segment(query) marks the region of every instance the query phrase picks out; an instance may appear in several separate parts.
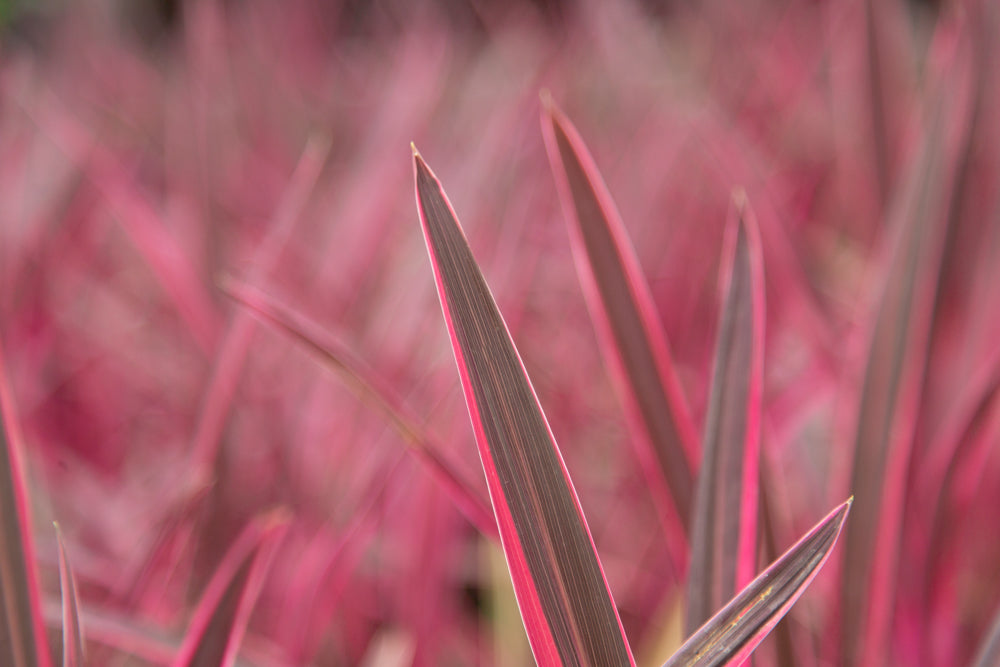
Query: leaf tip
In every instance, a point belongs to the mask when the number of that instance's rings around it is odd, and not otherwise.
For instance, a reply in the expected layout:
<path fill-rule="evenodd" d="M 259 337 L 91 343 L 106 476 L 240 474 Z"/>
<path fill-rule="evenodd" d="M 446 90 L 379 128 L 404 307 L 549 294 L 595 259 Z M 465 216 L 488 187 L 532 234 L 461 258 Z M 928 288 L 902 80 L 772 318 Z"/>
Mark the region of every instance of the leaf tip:
<path fill-rule="evenodd" d="M 411 141 L 410 144 L 411 149 L 413 157 L 416 158 L 421 158 L 422 160 L 420 153 L 415 144 L 415 142 Z"/>
<path fill-rule="evenodd" d="M 549 115 L 551 116 L 556 107 L 551 91 L 547 88 L 542 88 L 539 92 L 539 96 L 543 110 Z"/>

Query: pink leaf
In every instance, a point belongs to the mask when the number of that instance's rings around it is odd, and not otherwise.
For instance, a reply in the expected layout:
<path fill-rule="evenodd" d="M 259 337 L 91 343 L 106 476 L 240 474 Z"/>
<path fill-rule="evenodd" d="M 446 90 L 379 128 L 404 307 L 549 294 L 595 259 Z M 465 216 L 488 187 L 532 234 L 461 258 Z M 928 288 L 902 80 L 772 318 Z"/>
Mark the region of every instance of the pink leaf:
<path fill-rule="evenodd" d="M 229 550 L 210 582 L 195 612 L 180 650 L 173 663 L 173 667 L 229 667 L 233 665 L 254 604 L 261 588 L 265 574 L 287 528 L 287 518 L 277 513 L 253 520 Z"/>
<path fill-rule="evenodd" d="M 665 663 L 664 667 L 709 667 L 741 664 L 770 632 L 809 585 L 825 562 L 837 540 L 847 516 L 852 500 L 850 499 L 836 508 L 754 580 L 685 642 L 679 650 Z"/>
<path fill-rule="evenodd" d="M 62 614 L 62 631 L 63 667 L 75 667 L 86 664 L 83 637 L 80 620 L 76 583 L 69 563 L 61 531 L 58 524 L 54 524 L 58 547 Z"/>
<path fill-rule="evenodd" d="M 683 548 L 694 490 L 692 469 L 697 460 L 697 438 L 648 284 L 614 202 L 584 142 L 567 118 L 544 93 L 542 127 L 549 158 L 563 208 L 568 220 L 578 272 L 605 355 L 623 400 L 642 432 L 634 441 L 640 449 L 641 468 L 649 473 L 649 483 L 673 545 Z M 665 508 L 672 502 L 675 514 L 671 518 Z"/>
<path fill-rule="evenodd" d="M 690 633 L 699 626 L 752 578 L 756 568 L 756 544 L 763 371 L 764 292 L 759 234 L 752 214 L 741 197 L 735 204 L 735 216 L 727 231 L 726 247 L 720 281 L 725 290 L 716 343 L 714 367 L 702 447 L 703 457 L 698 483 L 691 543 L 692 552 L 685 626 Z"/>
<path fill-rule="evenodd" d="M 7 378 L 3 352 L 0 348 L 0 440 L 0 597 L 3 601 L 2 618 L 0 625 L 0 664 L 12 667 L 47 667 L 51 664 L 45 632 L 41 617 L 39 590 L 32 537 L 30 531 L 29 501 L 26 490 L 23 458 L 23 442 Z"/>
<path fill-rule="evenodd" d="M 301 343 L 341 377 L 351 390 L 363 401 L 383 414 L 409 447 L 411 452 L 428 467 L 450 494 L 458 507 L 483 534 L 494 538 L 498 536 L 495 522 L 487 503 L 462 477 L 452 464 L 442 457 L 443 446 L 433 441 L 407 412 L 401 399 L 339 341 L 315 322 L 261 291 L 234 280 L 226 280 L 222 288 L 228 295 Z"/>
<path fill-rule="evenodd" d="M 560 453 L 515 346 L 454 213 L 435 176 L 413 148 L 417 205 L 445 319 L 447 324 L 517 599 L 534 656 L 539 665 L 630 665 L 635 664 L 580 505 Z"/>

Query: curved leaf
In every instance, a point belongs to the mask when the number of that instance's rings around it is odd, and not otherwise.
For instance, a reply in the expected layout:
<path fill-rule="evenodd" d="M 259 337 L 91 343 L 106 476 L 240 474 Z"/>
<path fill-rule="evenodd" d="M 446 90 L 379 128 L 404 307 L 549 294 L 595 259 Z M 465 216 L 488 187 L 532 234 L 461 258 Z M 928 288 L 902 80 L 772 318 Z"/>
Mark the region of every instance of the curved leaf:
<path fill-rule="evenodd" d="M 665 663 L 664 667 L 710 667 L 741 664 L 782 618 L 811 582 L 825 562 L 837 540 L 847 516 L 852 500 L 848 499 L 829 514 L 745 588 L 686 641 L 678 651 Z"/>
<path fill-rule="evenodd" d="M 261 291 L 231 279 L 225 279 L 222 285 L 222 291 L 266 321 L 294 338 L 318 357 L 339 376 L 360 399 L 383 414 L 417 458 L 424 463 L 451 496 L 456 505 L 483 534 L 493 539 L 498 537 L 496 523 L 485 500 L 442 455 L 443 446 L 433 441 L 407 412 L 401 399 L 358 359 L 333 335 L 324 330 L 320 325 Z"/>

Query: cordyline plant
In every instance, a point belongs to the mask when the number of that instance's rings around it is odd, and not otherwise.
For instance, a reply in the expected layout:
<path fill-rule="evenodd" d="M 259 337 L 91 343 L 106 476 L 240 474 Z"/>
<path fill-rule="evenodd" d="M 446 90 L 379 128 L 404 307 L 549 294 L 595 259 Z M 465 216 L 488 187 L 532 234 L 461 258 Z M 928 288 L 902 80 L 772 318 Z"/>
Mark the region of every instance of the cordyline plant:
<path fill-rule="evenodd" d="M 987 0 L 705 3 L 399 2 L 135 2 L 0 4 L 0 666 L 107 665 L 223 666 L 568 665 L 1000 665 L 1000 308 L 994 294 L 1000 281 L 1000 16 Z M 431 156 L 440 180 L 416 150 L 405 159 L 411 139 Z"/>

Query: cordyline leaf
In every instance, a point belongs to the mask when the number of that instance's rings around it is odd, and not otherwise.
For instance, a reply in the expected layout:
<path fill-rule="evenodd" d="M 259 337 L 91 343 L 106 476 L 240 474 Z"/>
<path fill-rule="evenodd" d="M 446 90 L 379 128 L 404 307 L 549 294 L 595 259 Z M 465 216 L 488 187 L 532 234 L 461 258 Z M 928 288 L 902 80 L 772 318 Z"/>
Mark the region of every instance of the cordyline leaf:
<path fill-rule="evenodd" d="M 651 292 L 615 204 L 591 156 L 578 132 L 547 94 L 543 93 L 542 129 L 549 158 L 564 212 L 568 219 L 575 261 L 591 313 L 602 342 L 604 354 L 627 408 L 644 432 L 644 437 L 636 439 L 643 470 L 649 472 L 649 482 L 672 543 L 682 550 L 694 492 L 693 469 L 697 456 L 697 436 L 673 364 Z M 666 496 L 671 499 L 677 516 L 668 517 Z"/>
<path fill-rule="evenodd" d="M 69 563 L 61 531 L 58 524 L 54 524 L 58 548 L 61 598 L 62 640 L 63 657 L 62 662 L 63 667 L 74 667 L 85 664 L 85 655 L 83 637 L 80 620 L 76 583 Z"/>
<path fill-rule="evenodd" d="M 252 521 L 229 550 L 210 582 L 195 612 L 180 650 L 172 663 L 172 667 L 229 667 L 233 665 L 254 604 L 262 586 L 264 577 L 279 544 L 287 529 L 288 519 L 279 510 L 271 514 Z"/>
<path fill-rule="evenodd" d="M 704 667 L 741 664 L 777 624 L 812 581 L 828 557 L 838 538 L 853 500 L 849 499 L 829 514 L 754 580 L 685 642 L 663 667 Z"/>
<path fill-rule="evenodd" d="M 478 267 L 455 214 L 434 174 L 413 148 L 417 205 L 444 315 L 448 327 L 512 581 L 535 660 L 541 665 L 631 665 L 635 664 L 581 508 L 560 453 L 507 327 Z"/>
<path fill-rule="evenodd" d="M 30 532 L 29 501 L 26 493 L 22 458 L 23 444 L 7 379 L 3 353 L 0 349 L 0 462 L 0 604 L 0 664 L 11 667 L 50 667 L 50 657 L 42 618 L 33 544 Z"/>
<path fill-rule="evenodd" d="M 864 374 L 853 446 L 854 456 L 850 487 L 858 502 L 857 518 L 845 532 L 845 558 L 842 582 L 841 630 L 839 634 L 841 661 L 845 665 L 882 663 L 879 653 L 886 647 L 885 635 L 889 630 L 893 593 L 891 589 L 902 515 L 906 470 L 910 460 L 912 441 L 930 331 L 930 316 L 941 263 L 945 216 L 942 211 L 949 178 L 944 169 L 943 105 L 939 102 L 934 109 L 920 159 L 916 162 L 903 208 L 898 210 L 896 242 L 877 307 Z"/>
<path fill-rule="evenodd" d="M 498 537 L 496 523 L 486 502 L 439 452 L 443 451 L 442 445 L 433 441 L 407 412 L 401 399 L 335 337 L 309 318 L 258 289 L 232 279 L 225 279 L 220 287 L 226 294 L 301 343 L 336 373 L 361 400 L 381 412 L 408 446 L 411 452 L 428 467 L 452 498 L 456 505 L 483 534 L 492 538 Z"/>
<path fill-rule="evenodd" d="M 702 447 L 703 455 L 694 507 L 685 627 L 687 633 L 693 632 L 752 578 L 756 568 L 756 544 L 763 371 L 764 294 L 760 242 L 755 221 L 741 194 L 734 200 L 735 216 L 727 230 L 726 247 L 720 279 L 725 291 L 716 343 L 714 366 Z"/>

